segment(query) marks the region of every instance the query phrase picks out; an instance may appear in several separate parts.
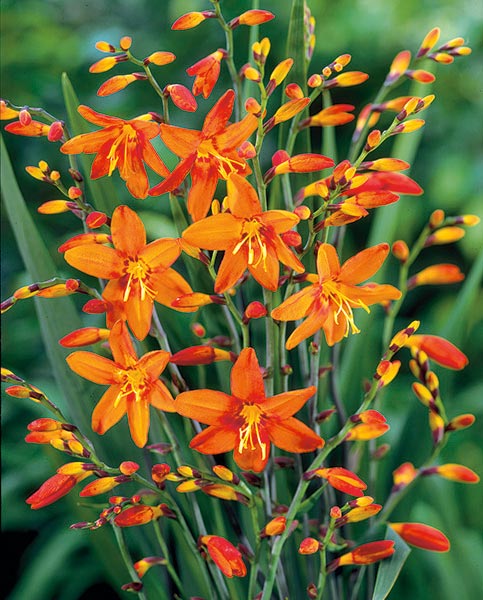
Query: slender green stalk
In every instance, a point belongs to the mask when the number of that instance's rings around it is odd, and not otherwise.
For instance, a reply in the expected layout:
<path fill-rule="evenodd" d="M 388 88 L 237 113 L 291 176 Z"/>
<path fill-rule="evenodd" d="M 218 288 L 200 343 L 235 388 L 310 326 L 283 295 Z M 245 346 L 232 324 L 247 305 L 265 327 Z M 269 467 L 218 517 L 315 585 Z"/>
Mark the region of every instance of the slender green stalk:
<path fill-rule="evenodd" d="M 114 532 L 116 539 L 117 544 L 119 548 L 121 556 L 132 579 L 132 581 L 143 585 L 135 570 L 133 564 L 132 560 L 125 542 L 123 533 L 120 527 L 115 526 L 117 525 L 112 524 L 112 528 Z M 142 589 L 136 592 L 138 596 L 139 600 L 148 600 Z"/>
<path fill-rule="evenodd" d="M 159 521 L 155 520 L 152 523 L 156 538 L 159 545 L 163 554 L 163 556 L 166 561 L 166 567 L 168 572 L 179 591 L 183 596 L 185 595 L 184 588 L 182 583 L 180 579 L 169 558 L 170 554 L 171 554 L 165 541 L 160 528 Z"/>

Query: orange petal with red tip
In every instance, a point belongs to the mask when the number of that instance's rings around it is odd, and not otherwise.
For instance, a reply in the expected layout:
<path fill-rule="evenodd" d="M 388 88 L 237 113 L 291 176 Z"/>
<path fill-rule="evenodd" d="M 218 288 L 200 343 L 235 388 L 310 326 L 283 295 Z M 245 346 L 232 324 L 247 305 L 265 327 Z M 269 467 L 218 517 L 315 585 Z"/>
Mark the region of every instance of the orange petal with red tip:
<path fill-rule="evenodd" d="M 429 469 L 433 472 L 446 479 L 463 483 L 475 484 L 480 481 L 479 475 L 469 468 L 463 465 L 449 463 Z"/>
<path fill-rule="evenodd" d="M 94 344 L 109 339 L 110 331 L 109 329 L 94 327 L 88 327 L 76 330 L 68 334 L 58 341 L 61 346 L 69 348 Z"/>
<path fill-rule="evenodd" d="M 412 336 L 405 342 L 405 346 L 412 348 L 416 348 L 424 352 L 433 360 L 439 364 L 448 368 L 458 370 L 463 369 L 468 363 L 468 358 L 453 344 L 444 338 L 438 336 L 421 334 L 417 334 Z"/>
<path fill-rule="evenodd" d="M 192 11 L 181 16 L 172 24 L 171 29 L 174 30 L 185 30 L 193 28 L 197 26 L 207 18 L 203 12 L 196 11 Z"/>
<path fill-rule="evenodd" d="M 357 71 L 353 71 L 344 73 L 343 73 L 335 77 L 325 84 L 326 87 L 347 87 L 351 86 L 358 85 L 366 81 L 369 77 L 369 75 L 363 72 Z"/>
<path fill-rule="evenodd" d="M 142 525 L 150 522 L 155 519 L 159 518 L 161 516 L 161 512 L 159 508 L 140 504 L 133 506 L 127 508 L 114 517 L 114 523 L 119 527 L 125 527 Z"/>
<path fill-rule="evenodd" d="M 395 531 L 405 542 L 413 546 L 423 549 L 438 552 L 446 552 L 450 550 L 450 541 L 442 532 L 435 528 L 422 523 L 417 523 L 405 522 L 403 523 L 388 523 L 389 527 Z"/>
<path fill-rule="evenodd" d="M 389 85 L 393 83 L 403 75 L 408 68 L 411 61 L 411 51 L 405 50 L 397 54 L 393 60 L 390 69 L 389 73 L 386 78 L 385 85 Z"/>
<path fill-rule="evenodd" d="M 207 364 L 212 364 L 213 362 L 225 360 L 231 360 L 232 356 L 230 352 L 210 346 L 202 345 L 197 346 L 193 346 L 182 350 L 172 355 L 169 362 L 182 366 L 189 366 Z"/>
<path fill-rule="evenodd" d="M 272 118 L 274 124 L 286 121 L 290 119 L 303 110 L 310 102 L 310 98 L 304 98 L 292 100 L 282 105 L 275 113 Z"/>
<path fill-rule="evenodd" d="M 36 510 L 49 505 L 61 498 L 71 491 L 78 481 L 77 477 L 73 475 L 66 475 L 57 473 L 42 484 L 40 488 L 26 499 L 26 503 L 30 505 L 32 509 Z"/>
<path fill-rule="evenodd" d="M 102 245 L 90 243 L 86 245 L 77 245 L 68 249 L 65 253 L 64 257 L 67 263 L 81 271 L 95 277 L 106 279 L 117 279 L 121 277 L 123 266 L 123 261 L 117 251 L 111 248 Z"/>
<path fill-rule="evenodd" d="M 149 62 L 158 66 L 163 66 L 172 62 L 177 58 L 172 52 L 157 51 L 149 55 L 145 60 Z"/>
<path fill-rule="evenodd" d="M 238 23 L 241 24 L 251 26 L 261 24 L 269 21 L 275 18 L 274 14 L 267 10 L 253 9 L 254 10 L 249 10 L 241 14 L 237 19 Z"/>
<path fill-rule="evenodd" d="M 116 477 L 102 477 L 89 483 L 80 491 L 79 496 L 84 497 L 88 497 L 95 496 L 100 494 L 105 493 L 111 490 L 122 482 L 118 481 Z"/>
<path fill-rule="evenodd" d="M 230 578 L 234 576 L 243 577 L 246 575 L 246 567 L 242 559 L 241 553 L 227 540 L 219 536 L 209 535 L 205 535 L 200 538 L 200 542 L 205 546 L 211 558 L 224 574 L 226 576 Z"/>
<path fill-rule="evenodd" d="M 460 271 L 459 267 L 453 264 L 437 264 L 426 268 L 409 278 L 408 283 L 408 288 L 410 289 L 422 285 L 439 285 L 456 283 L 461 281 L 465 278 L 464 274 Z"/>
<path fill-rule="evenodd" d="M 298 548 L 298 552 L 303 555 L 309 554 L 313 554 L 317 552 L 321 549 L 321 544 L 316 538 L 308 537 L 303 539 Z"/>
<path fill-rule="evenodd" d="M 59 252 L 65 252 L 77 246 L 82 246 L 88 244 L 103 244 L 112 242 L 111 236 L 106 234 L 90 233 L 85 233 L 74 236 L 62 244 L 58 249 Z"/>
<path fill-rule="evenodd" d="M 381 541 L 371 542 L 360 546 L 352 551 L 347 553 L 332 561 L 327 567 L 327 571 L 328 573 L 332 572 L 340 566 L 349 565 L 361 565 L 372 564 L 390 556 L 395 552 L 393 541 L 385 540 Z"/>
<path fill-rule="evenodd" d="M 133 74 L 126 75 L 120 75 L 114 76 L 106 81 L 98 88 L 97 93 L 98 96 L 103 97 L 111 95 L 118 92 L 125 88 L 130 84 L 139 79 L 139 77 L 137 77 Z"/>
<path fill-rule="evenodd" d="M 265 428 L 271 442 L 279 448 L 286 451 L 297 453 L 310 452 L 323 447 L 325 444 L 324 440 L 311 429 L 301 421 L 293 417 L 291 417 L 280 422 L 270 420 L 266 423 Z"/>
<path fill-rule="evenodd" d="M 317 171 L 330 167 L 334 165 L 334 160 L 319 154 L 309 154 L 302 154 L 294 156 L 276 165 L 274 171 L 275 174 L 292 173 L 297 172 L 301 173 Z"/>
<path fill-rule="evenodd" d="M 363 490 L 367 490 L 367 485 L 355 474 L 349 470 L 343 467 L 333 467 L 329 468 L 321 468 L 314 471 L 314 474 L 319 477 L 326 479 L 331 486 L 338 490 L 357 497 L 363 496 Z"/>

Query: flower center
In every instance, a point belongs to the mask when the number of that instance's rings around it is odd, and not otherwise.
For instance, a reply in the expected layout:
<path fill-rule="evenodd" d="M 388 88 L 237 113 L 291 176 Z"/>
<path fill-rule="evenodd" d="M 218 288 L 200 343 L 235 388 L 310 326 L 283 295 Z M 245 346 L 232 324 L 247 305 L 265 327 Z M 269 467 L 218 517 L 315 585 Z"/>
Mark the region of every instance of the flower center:
<path fill-rule="evenodd" d="M 107 158 L 110 162 L 108 176 L 111 176 L 112 172 L 116 169 L 120 156 L 119 148 L 124 144 L 124 164 L 128 164 L 129 160 L 128 154 L 129 144 L 137 141 L 137 134 L 135 129 L 130 124 L 124 125 L 120 134 L 113 143 L 107 156 Z"/>
<path fill-rule="evenodd" d="M 335 281 L 329 281 L 324 282 L 322 285 L 323 292 L 328 296 L 329 301 L 331 301 L 335 304 L 336 308 L 334 315 L 334 320 L 336 324 L 339 324 L 339 319 L 341 315 L 343 320 L 345 321 L 345 330 L 344 337 L 347 337 L 350 332 L 354 334 L 360 332 L 360 330 L 355 324 L 354 317 L 352 309 L 354 305 L 363 308 L 366 312 L 370 313 L 370 311 L 366 304 L 359 299 L 350 298 L 341 292 Z"/>
<path fill-rule="evenodd" d="M 153 288 L 149 286 L 149 278 L 150 268 L 143 260 L 138 258 L 137 260 L 128 259 L 127 263 L 123 272 L 129 276 L 122 301 L 126 302 L 130 295 L 133 283 L 133 282 L 137 282 L 140 288 L 141 296 L 141 301 L 145 300 L 146 295 L 153 300 L 156 295 L 156 292 Z"/>
<path fill-rule="evenodd" d="M 248 244 L 248 264 L 251 265 L 258 266 L 263 260 L 263 266 L 264 270 L 267 270 L 266 266 L 267 250 L 266 244 L 262 238 L 262 231 L 263 225 L 255 219 L 250 220 L 245 220 L 242 227 L 242 239 L 238 243 L 233 250 L 233 254 L 237 254 L 238 252 L 244 244 Z M 255 263 L 255 249 L 258 249 L 259 254 Z"/>
<path fill-rule="evenodd" d="M 201 142 L 197 150 L 197 154 L 199 158 L 215 159 L 217 168 L 222 179 L 227 179 L 230 173 L 237 172 L 244 169 L 244 163 L 241 159 L 239 161 L 222 156 L 215 147 L 211 139 L 206 139 Z"/>
<path fill-rule="evenodd" d="M 262 454 L 262 460 L 266 459 L 266 450 L 267 444 L 261 441 L 259 425 L 260 423 L 262 412 L 260 408 L 256 405 L 245 404 L 240 413 L 240 414 L 245 420 L 244 426 L 240 427 L 239 432 L 239 443 L 238 450 L 241 454 L 244 449 L 256 450 L 256 443 L 260 446 Z"/>
<path fill-rule="evenodd" d="M 116 407 L 122 398 L 134 394 L 134 399 L 136 402 L 140 400 L 146 387 L 147 374 L 142 370 L 137 367 L 135 368 L 129 368 L 125 370 L 119 370 L 118 373 L 122 381 L 121 390 L 114 403 L 114 407 Z"/>

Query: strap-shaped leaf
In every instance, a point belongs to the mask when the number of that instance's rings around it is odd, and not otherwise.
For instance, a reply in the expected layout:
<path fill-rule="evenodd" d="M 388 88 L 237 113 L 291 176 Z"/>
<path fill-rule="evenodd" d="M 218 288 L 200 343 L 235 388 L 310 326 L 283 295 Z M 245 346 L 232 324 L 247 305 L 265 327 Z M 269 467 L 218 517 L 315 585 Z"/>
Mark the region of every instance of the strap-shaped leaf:
<path fill-rule="evenodd" d="M 65 297 L 60 299 L 34 299 L 46 352 L 57 383 L 64 399 L 68 404 L 68 416 L 75 419 L 76 425 L 85 431 L 89 430 L 89 410 L 86 410 L 86 400 L 89 396 L 89 385 L 72 372 L 65 361 L 68 351 L 59 345 L 58 340 L 71 331 L 82 326 L 71 297 Z M 16 180 L 9 157 L 2 138 L 1 143 L 1 191 L 6 214 L 11 225 L 21 256 L 32 282 L 46 280 L 56 275 L 56 267 L 44 242 L 28 210 Z M 67 408 L 59 402 L 60 409 Z"/>
<path fill-rule="evenodd" d="M 395 551 L 393 555 L 380 563 L 377 574 L 372 600 L 385 600 L 388 596 L 395 583 L 404 564 L 411 550 L 409 546 L 389 527 L 387 527 L 385 539 L 395 541 Z"/>
<path fill-rule="evenodd" d="M 113 211 L 117 204 L 116 199 L 117 197 L 116 188 L 112 180 L 108 177 L 92 180 L 89 176 L 93 159 L 89 155 L 81 154 L 78 159 L 85 178 L 90 196 L 88 200 L 96 209 L 110 215 Z M 89 126 L 86 122 L 79 114 L 77 110 L 80 103 L 71 82 L 66 73 L 63 73 L 61 81 L 63 94 L 68 118 L 69 130 L 72 136 L 90 132 Z"/>

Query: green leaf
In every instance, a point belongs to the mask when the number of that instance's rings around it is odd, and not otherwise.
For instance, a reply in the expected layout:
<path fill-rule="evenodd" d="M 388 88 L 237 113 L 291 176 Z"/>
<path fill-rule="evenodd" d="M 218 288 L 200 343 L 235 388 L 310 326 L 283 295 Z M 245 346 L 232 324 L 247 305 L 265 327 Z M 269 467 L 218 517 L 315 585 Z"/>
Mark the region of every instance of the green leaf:
<path fill-rule="evenodd" d="M 115 186 L 113 182 L 109 177 L 93 180 L 88 176 L 91 170 L 92 158 L 85 154 L 81 154 L 78 158 L 85 178 L 90 196 L 88 200 L 96 209 L 110 215 L 117 205 L 117 195 Z M 77 109 L 80 104 L 71 82 L 66 73 L 63 73 L 61 81 L 63 94 L 67 112 L 70 134 L 74 136 L 91 132 L 86 122 L 79 114 Z"/>
<path fill-rule="evenodd" d="M 46 350 L 56 381 L 69 408 L 69 418 L 75 419 L 77 426 L 85 430 L 90 428 L 84 402 L 92 389 L 87 383 L 72 372 L 65 361 L 68 351 L 59 345 L 58 340 L 69 332 L 83 326 L 71 297 L 55 299 L 34 299 L 36 309 Z M 28 210 L 17 183 L 7 151 L 2 138 L 1 143 L 1 191 L 4 207 L 18 246 L 19 251 L 32 282 L 46 280 L 56 275 L 57 268 Z M 56 400 L 61 409 L 65 410 L 66 406 Z"/>
<path fill-rule="evenodd" d="M 385 600 L 388 596 L 395 583 L 404 564 L 411 550 L 408 545 L 404 542 L 400 536 L 389 527 L 387 527 L 385 539 L 395 541 L 395 551 L 393 555 L 380 563 L 377 574 L 372 600 Z"/>

